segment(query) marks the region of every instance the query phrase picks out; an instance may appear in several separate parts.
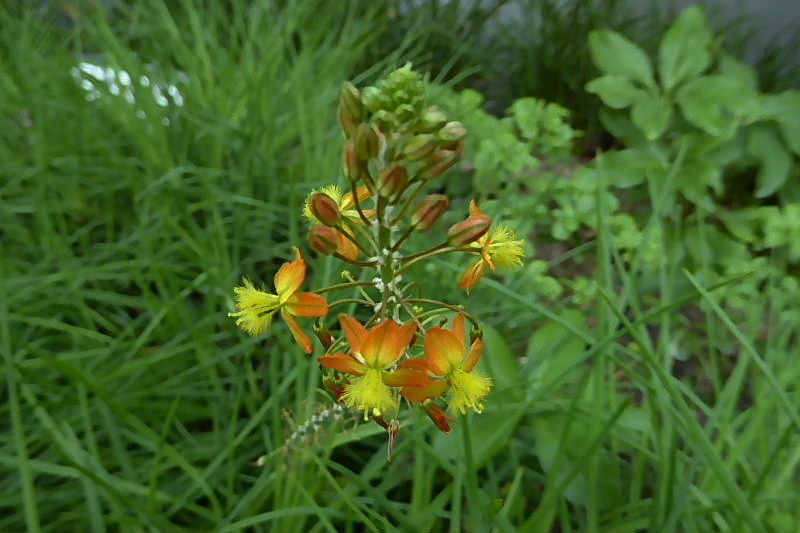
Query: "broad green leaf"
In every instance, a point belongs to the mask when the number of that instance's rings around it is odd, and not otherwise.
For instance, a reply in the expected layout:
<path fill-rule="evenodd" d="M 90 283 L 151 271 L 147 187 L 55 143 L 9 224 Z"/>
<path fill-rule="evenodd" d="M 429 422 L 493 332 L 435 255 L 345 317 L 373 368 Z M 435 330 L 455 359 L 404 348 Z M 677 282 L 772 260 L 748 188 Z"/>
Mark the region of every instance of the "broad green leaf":
<path fill-rule="evenodd" d="M 633 102 L 643 91 L 632 84 L 628 77 L 616 75 L 606 75 L 592 80 L 585 85 L 587 91 L 598 95 L 605 104 L 610 107 L 616 109 L 623 109 L 629 107 Z"/>
<path fill-rule="evenodd" d="M 738 126 L 739 111 L 754 105 L 756 101 L 753 94 L 740 84 L 735 78 L 719 75 L 708 75 L 690 81 L 683 85 L 676 93 L 676 100 L 684 117 L 691 123 L 713 136 L 729 137 L 733 134 Z"/>
<path fill-rule="evenodd" d="M 631 112 L 631 117 L 633 122 L 645 135 L 648 140 L 652 141 L 660 137 L 664 132 L 669 124 L 672 114 L 671 107 L 669 103 L 662 99 L 648 93 L 642 91 L 635 100 Z"/>
<path fill-rule="evenodd" d="M 713 211 L 715 204 L 709 193 L 708 188 L 712 189 L 719 194 L 722 190 L 722 177 L 721 168 L 704 160 L 685 161 L 677 172 L 675 178 L 676 189 L 686 198 L 694 204 L 708 211 Z"/>
<path fill-rule="evenodd" d="M 666 32 L 661 42 L 659 52 L 659 71 L 661 83 L 665 90 L 669 90 L 684 81 L 702 74 L 711 64 L 712 57 L 709 50 L 709 46 L 713 37 L 706 22 L 704 10 L 701 6 L 696 5 L 685 10 Z"/>
<path fill-rule="evenodd" d="M 727 229 L 737 238 L 748 243 L 754 243 L 758 240 L 762 239 L 762 232 L 765 220 L 771 212 L 776 211 L 778 208 L 774 206 L 766 206 L 762 207 L 747 208 L 722 212 L 717 214 Z"/>
<path fill-rule="evenodd" d="M 790 154 L 781 141 L 775 129 L 764 126 L 757 126 L 751 131 L 747 141 L 746 149 L 749 154 L 760 160 L 760 168 L 757 179 L 756 197 L 763 198 L 776 192 L 783 186 L 790 174 L 792 159 Z"/>
<path fill-rule="evenodd" d="M 600 175 L 611 186 L 622 188 L 628 188 L 638 185 L 646 180 L 649 172 L 660 168 L 660 164 L 647 151 L 636 149 L 624 149 L 603 154 L 597 157 L 597 163 Z"/>
<path fill-rule="evenodd" d="M 790 90 L 774 95 L 765 95 L 761 102 L 764 118 L 769 118 L 777 121 L 783 138 L 786 143 L 796 155 L 800 156 L 800 91 Z"/>
<path fill-rule="evenodd" d="M 652 69 L 649 59 L 642 49 L 630 40 L 618 33 L 608 30 L 594 30 L 589 35 L 589 47 L 592 58 L 596 66 L 605 74 L 623 76 L 648 86 L 654 86 Z"/>
<path fill-rule="evenodd" d="M 629 112 L 605 107 L 601 107 L 598 114 L 603 126 L 612 136 L 620 141 L 625 146 L 629 148 L 645 148 L 649 143 L 642 132 L 632 123 Z"/>
<path fill-rule="evenodd" d="M 531 335 L 527 350 L 527 359 L 530 370 L 529 376 L 537 383 L 550 378 L 555 378 L 565 373 L 572 366 L 583 360 L 586 342 L 567 328 L 564 323 L 570 324 L 580 329 L 585 329 L 585 317 L 582 313 L 575 311 L 565 311 L 561 317 L 563 322 L 549 322 L 538 329 Z"/>

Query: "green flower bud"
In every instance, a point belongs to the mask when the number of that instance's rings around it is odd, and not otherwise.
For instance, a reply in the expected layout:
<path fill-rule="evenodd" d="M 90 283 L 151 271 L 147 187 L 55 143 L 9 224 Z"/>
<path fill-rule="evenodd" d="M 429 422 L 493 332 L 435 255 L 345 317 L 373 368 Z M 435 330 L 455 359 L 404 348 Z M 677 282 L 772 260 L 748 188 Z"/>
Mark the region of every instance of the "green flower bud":
<path fill-rule="evenodd" d="M 421 201 L 412 215 L 411 220 L 411 224 L 418 230 L 424 232 L 431 228 L 447 210 L 449 206 L 449 200 L 445 195 L 439 194 L 434 194 L 428 196 Z"/>
<path fill-rule="evenodd" d="M 452 246 L 457 247 L 466 245 L 476 241 L 488 232 L 492 221 L 491 217 L 487 215 L 477 215 L 455 224 L 448 230 L 447 243 Z"/>
<path fill-rule="evenodd" d="M 409 171 L 405 166 L 398 164 L 393 164 L 382 172 L 377 179 L 377 191 L 379 195 L 387 197 L 397 194 L 404 190 L 408 182 Z"/>
<path fill-rule="evenodd" d="M 315 251 L 323 255 L 331 255 L 339 251 L 339 241 L 337 231 L 331 227 L 323 226 L 315 226 L 310 229 L 308 235 L 309 246 Z"/>
<path fill-rule="evenodd" d="M 323 192 L 316 192 L 311 195 L 308 201 L 308 205 L 311 212 L 314 217 L 325 226 L 334 226 L 339 223 L 341 216 L 338 204 L 331 196 Z"/>

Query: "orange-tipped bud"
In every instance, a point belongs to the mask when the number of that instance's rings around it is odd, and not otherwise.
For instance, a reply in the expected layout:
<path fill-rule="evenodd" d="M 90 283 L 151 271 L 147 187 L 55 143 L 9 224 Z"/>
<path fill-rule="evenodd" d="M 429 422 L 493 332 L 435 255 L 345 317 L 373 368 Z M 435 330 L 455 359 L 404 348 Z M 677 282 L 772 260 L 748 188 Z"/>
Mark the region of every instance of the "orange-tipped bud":
<path fill-rule="evenodd" d="M 457 247 L 466 245 L 476 241 L 486 234 L 491 224 L 492 220 L 488 215 L 480 215 L 476 216 L 472 216 L 461 222 L 454 224 L 448 231 L 447 241 L 449 245 Z"/>
<path fill-rule="evenodd" d="M 346 382 L 343 382 L 339 379 L 331 375 L 327 375 L 323 377 L 323 383 L 327 389 L 331 391 L 331 392 L 337 400 L 340 399 L 345 392 L 345 388 Z"/>
<path fill-rule="evenodd" d="M 423 408 L 428 416 L 434 423 L 441 432 L 448 434 L 451 430 L 450 421 L 453 420 L 438 404 L 431 402 L 424 402 Z"/>
<path fill-rule="evenodd" d="M 308 201 L 309 208 L 313 216 L 320 222 L 326 226 L 336 226 L 339 222 L 341 218 L 339 207 L 335 200 L 327 194 L 323 192 L 315 192 L 310 197 Z"/>
<path fill-rule="evenodd" d="M 467 128 L 462 123 L 455 121 L 449 122 L 438 132 L 438 138 L 447 146 L 452 146 L 462 140 L 467 136 L 468 132 Z"/>
<path fill-rule="evenodd" d="M 308 239 L 310 247 L 315 251 L 323 255 L 331 255 L 338 252 L 339 248 L 339 238 L 336 230 L 330 227 L 324 226 L 314 226 L 309 230 Z"/>
<path fill-rule="evenodd" d="M 394 164 L 387 168 L 378 176 L 377 183 L 377 191 L 379 195 L 387 197 L 397 194 L 404 190 L 408 182 L 408 170 L 404 165 Z"/>
<path fill-rule="evenodd" d="M 421 133 L 434 133 L 440 130 L 447 122 L 447 117 L 440 109 L 433 107 L 427 110 L 423 115 L 416 129 Z"/>
<path fill-rule="evenodd" d="M 417 135 L 410 139 L 408 143 L 404 146 L 403 151 L 404 156 L 410 160 L 415 162 L 424 160 L 431 155 L 436 149 L 439 146 L 435 138 L 431 135 L 424 134 L 422 135 Z"/>
<path fill-rule="evenodd" d="M 378 129 L 372 126 L 363 123 L 358 125 L 357 131 L 355 136 L 357 151 L 360 158 L 366 160 L 376 158 L 378 154 L 380 146 Z"/>
<path fill-rule="evenodd" d="M 355 135 L 358 125 L 362 120 L 364 116 L 364 109 L 360 92 L 351 82 L 345 82 L 340 93 L 339 104 L 339 116 L 340 122 L 347 138 L 351 138 Z"/>
<path fill-rule="evenodd" d="M 418 231 L 426 231 L 432 227 L 447 210 L 449 206 L 449 200 L 445 195 L 439 194 L 434 194 L 428 196 L 421 201 L 412 215 L 411 219 L 411 223 Z"/>
<path fill-rule="evenodd" d="M 352 182 L 358 182 L 368 175 L 368 168 L 366 162 L 359 157 L 354 141 L 352 140 L 347 142 L 343 154 L 343 168 L 345 176 Z"/>
<path fill-rule="evenodd" d="M 430 180 L 438 177 L 442 175 L 459 161 L 463 152 L 463 140 L 456 145 L 455 149 L 441 149 L 434 153 L 426 162 L 425 166 L 418 172 L 417 177 L 423 180 Z"/>

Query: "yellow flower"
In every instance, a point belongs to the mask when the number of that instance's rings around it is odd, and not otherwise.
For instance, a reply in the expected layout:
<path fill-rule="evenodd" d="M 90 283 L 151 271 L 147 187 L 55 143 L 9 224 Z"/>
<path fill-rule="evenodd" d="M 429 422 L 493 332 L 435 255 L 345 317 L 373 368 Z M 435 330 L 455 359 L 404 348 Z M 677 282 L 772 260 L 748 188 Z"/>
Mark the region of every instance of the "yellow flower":
<path fill-rule="evenodd" d="M 356 376 L 351 382 L 345 386 L 341 398 L 348 407 L 361 409 L 366 417 L 371 414 L 377 417 L 392 413 L 397 409 L 398 397 L 390 388 L 423 384 L 424 375 L 416 370 L 406 369 L 389 370 L 405 353 L 413 339 L 416 332 L 416 325 L 412 322 L 401 327 L 393 320 L 385 320 L 369 331 L 352 316 L 343 315 L 339 318 L 350 346 L 350 353 L 336 353 L 323 356 L 318 360 L 322 365 L 335 370 Z"/>
<path fill-rule="evenodd" d="M 517 268 L 522 266 L 524 256 L 523 241 L 519 239 L 514 231 L 503 225 L 493 227 L 475 243 L 469 247 L 473 249 L 472 253 L 479 254 L 479 259 L 468 268 L 461 277 L 459 281 L 459 288 L 466 289 L 468 294 L 470 289 L 478 283 L 486 273 L 487 267 L 493 270 Z M 484 214 L 473 200 L 470 205 L 470 216 L 479 216 Z"/>
<path fill-rule="evenodd" d="M 481 358 L 483 350 L 483 341 L 477 338 L 468 348 L 465 341 L 465 315 L 459 314 L 454 321 L 452 331 L 437 326 L 428 330 L 425 339 L 425 358 L 408 360 L 402 367 L 426 371 L 430 375 L 423 386 L 413 386 L 404 388 L 402 394 L 408 401 L 419 402 L 440 396 L 449 390 L 448 401 L 448 411 L 454 414 L 465 414 L 469 408 L 481 413 L 484 407 L 482 401 L 491 389 L 492 380 L 473 370 Z"/>
<path fill-rule="evenodd" d="M 328 315 L 328 302 L 322 295 L 297 291 L 306 277 L 306 265 L 298 249 L 295 248 L 296 258 L 294 262 L 286 263 L 279 269 L 274 279 L 277 294 L 270 294 L 255 288 L 250 280 L 245 279 L 243 287 L 236 287 L 234 291 L 237 297 L 236 306 L 238 311 L 228 315 L 237 318 L 236 322 L 248 335 L 257 336 L 269 330 L 275 314 L 280 311 L 295 339 L 307 354 L 313 351 L 311 340 L 301 329 L 294 317 L 318 317 Z"/>

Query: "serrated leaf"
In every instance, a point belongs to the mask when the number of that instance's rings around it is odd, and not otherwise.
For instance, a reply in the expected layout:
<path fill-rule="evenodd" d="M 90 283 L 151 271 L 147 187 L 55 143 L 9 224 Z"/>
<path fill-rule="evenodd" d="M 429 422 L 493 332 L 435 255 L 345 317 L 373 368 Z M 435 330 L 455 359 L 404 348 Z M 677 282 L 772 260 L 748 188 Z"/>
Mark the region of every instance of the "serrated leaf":
<path fill-rule="evenodd" d="M 606 75 L 592 80 L 585 85 L 587 91 L 598 95 L 604 104 L 614 109 L 623 109 L 629 107 L 633 102 L 643 91 L 633 85 L 627 77 L 615 75 Z"/>
<path fill-rule="evenodd" d="M 781 141 L 774 129 L 763 126 L 753 128 L 748 138 L 746 147 L 747 153 L 760 160 L 760 168 L 757 179 L 756 197 L 763 198 L 777 192 L 784 184 L 789 177 L 792 164 L 792 157 Z"/>
<path fill-rule="evenodd" d="M 654 86 L 652 69 L 649 59 L 642 49 L 630 40 L 618 33 L 608 30 L 595 30 L 589 33 L 589 43 L 590 53 L 595 64 L 604 74 L 623 76 L 648 86 Z"/>
<path fill-rule="evenodd" d="M 632 121 L 645 135 L 648 140 L 652 141 L 660 137 L 664 132 L 669 124 L 672 113 L 669 103 L 658 97 L 642 91 L 633 103 L 631 114 Z"/>
<path fill-rule="evenodd" d="M 685 10 L 665 33 L 660 44 L 659 53 L 659 71 L 661 83 L 665 90 L 673 88 L 681 82 L 702 74 L 711 64 L 712 57 L 709 50 L 709 46 L 713 37 L 706 22 L 705 13 L 701 6 L 695 5 Z"/>

